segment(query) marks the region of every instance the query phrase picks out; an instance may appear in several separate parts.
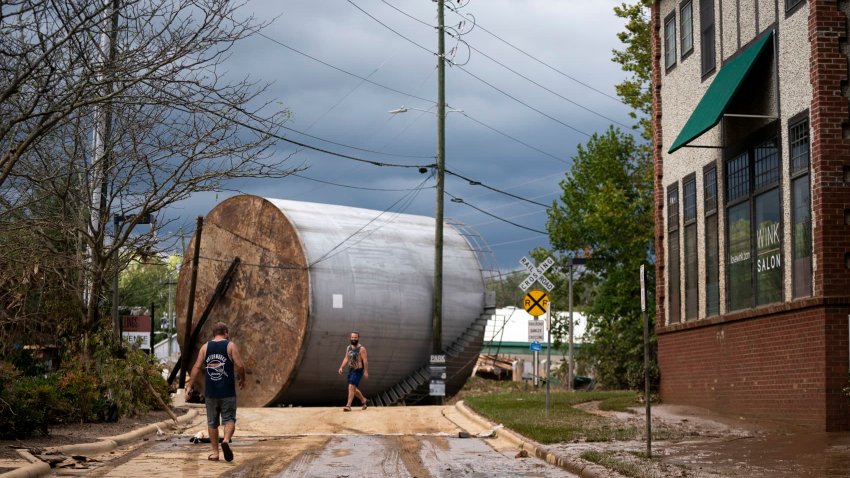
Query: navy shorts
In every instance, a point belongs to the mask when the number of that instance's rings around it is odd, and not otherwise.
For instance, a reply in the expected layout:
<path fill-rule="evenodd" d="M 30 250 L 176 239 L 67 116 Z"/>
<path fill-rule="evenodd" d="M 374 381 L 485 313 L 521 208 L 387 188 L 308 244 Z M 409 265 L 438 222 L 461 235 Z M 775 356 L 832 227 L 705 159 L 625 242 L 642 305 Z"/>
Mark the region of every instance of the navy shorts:
<path fill-rule="evenodd" d="M 217 428 L 219 425 L 219 416 L 221 419 L 221 423 L 224 424 L 231 422 L 235 423 L 236 419 L 236 397 L 218 398 L 205 397 L 205 402 L 207 414 L 208 428 Z"/>
<path fill-rule="evenodd" d="M 355 387 L 359 386 L 361 380 L 364 372 L 363 367 L 358 369 L 350 369 L 348 375 L 348 384 L 354 385 Z"/>

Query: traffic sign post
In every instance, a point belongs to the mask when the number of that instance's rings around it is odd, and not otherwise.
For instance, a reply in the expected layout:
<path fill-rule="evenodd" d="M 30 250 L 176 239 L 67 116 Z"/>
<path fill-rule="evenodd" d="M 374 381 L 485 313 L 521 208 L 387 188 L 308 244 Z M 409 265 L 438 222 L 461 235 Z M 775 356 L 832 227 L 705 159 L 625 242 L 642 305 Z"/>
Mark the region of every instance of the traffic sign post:
<path fill-rule="evenodd" d="M 540 343 L 544 339 L 545 331 L 542 320 L 538 327 L 536 318 L 547 313 L 550 306 L 550 300 L 546 292 L 539 290 L 528 290 L 535 282 L 539 284 L 550 293 L 554 288 L 554 284 L 545 277 L 544 273 L 555 264 L 555 260 L 550 256 L 536 267 L 527 257 L 522 257 L 519 262 L 529 274 L 519 286 L 522 291 L 528 291 L 523 300 L 523 308 L 536 319 L 529 322 L 529 334 L 528 338 L 533 355 L 534 368 L 533 383 L 535 387 L 539 385 L 539 353 L 542 347 Z M 547 376 L 547 417 L 549 406 L 549 383 L 551 364 L 551 331 L 546 345 L 548 354 L 546 378 Z M 551 330 L 551 321 L 549 317 L 547 329 Z"/>
<path fill-rule="evenodd" d="M 432 354 L 429 363 L 430 380 L 429 389 L 429 395 L 436 397 L 444 397 L 446 393 L 445 390 L 445 383 L 447 376 L 446 358 L 444 354 Z"/>
<path fill-rule="evenodd" d="M 550 300 L 546 293 L 540 290 L 530 290 L 525 296 L 523 300 L 523 307 L 531 316 L 538 317 L 546 313 L 547 306 Z"/>

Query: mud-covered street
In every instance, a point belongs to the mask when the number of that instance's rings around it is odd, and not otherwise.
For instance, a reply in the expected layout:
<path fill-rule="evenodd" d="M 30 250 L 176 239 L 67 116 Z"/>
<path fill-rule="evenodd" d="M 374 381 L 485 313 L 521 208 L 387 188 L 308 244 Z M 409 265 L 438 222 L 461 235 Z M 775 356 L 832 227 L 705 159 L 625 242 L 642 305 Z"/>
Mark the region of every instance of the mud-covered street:
<path fill-rule="evenodd" d="M 393 407 L 343 412 L 337 408 L 296 408 L 244 409 L 239 411 L 236 436 L 232 447 L 235 457 L 233 462 L 207 460 L 211 445 L 190 443 L 189 438 L 206 427 L 204 414 L 199 415 L 183 433 L 152 438 L 141 445 L 98 457 L 84 476 L 117 477 L 158 476 L 193 477 L 417 477 L 565 477 L 574 476 L 559 468 L 532 457 L 516 458 L 516 448 L 498 438 L 480 438 L 476 436 L 482 429 L 451 407 Z M 471 438 L 459 438 L 460 431 L 472 432 Z M 80 477 L 80 470 L 64 472 Z"/>

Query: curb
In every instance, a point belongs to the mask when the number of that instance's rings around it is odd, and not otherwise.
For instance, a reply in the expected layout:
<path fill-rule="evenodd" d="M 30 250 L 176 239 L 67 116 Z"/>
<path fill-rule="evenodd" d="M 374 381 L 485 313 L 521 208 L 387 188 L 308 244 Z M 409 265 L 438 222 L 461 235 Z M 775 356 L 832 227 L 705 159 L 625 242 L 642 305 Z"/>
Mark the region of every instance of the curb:
<path fill-rule="evenodd" d="M 124 445 L 156 432 L 158 427 L 167 429 L 175 426 L 174 420 L 164 420 L 117 436 L 101 438 L 96 442 L 84 443 L 51 447 L 44 449 L 49 453 L 59 453 L 67 455 L 76 454 L 97 454 L 109 452 L 120 446 Z M 6 473 L 0 474 L 1 478 L 34 478 L 44 476 L 52 471 L 51 467 L 26 451 L 19 451 L 23 458 L 31 463 Z M 185 424 L 198 416 L 198 411 L 193 409 L 178 418 L 177 425 Z"/>
<path fill-rule="evenodd" d="M 621 475 L 600 465 L 575 457 L 560 455 L 551 451 L 543 446 L 524 437 L 513 431 L 503 427 L 496 431 L 498 436 L 506 439 L 522 450 L 526 450 L 529 454 L 583 478 L 607 478 L 620 477 Z M 454 405 L 464 416 L 486 428 L 491 429 L 496 425 L 468 408 L 462 400 Z"/>

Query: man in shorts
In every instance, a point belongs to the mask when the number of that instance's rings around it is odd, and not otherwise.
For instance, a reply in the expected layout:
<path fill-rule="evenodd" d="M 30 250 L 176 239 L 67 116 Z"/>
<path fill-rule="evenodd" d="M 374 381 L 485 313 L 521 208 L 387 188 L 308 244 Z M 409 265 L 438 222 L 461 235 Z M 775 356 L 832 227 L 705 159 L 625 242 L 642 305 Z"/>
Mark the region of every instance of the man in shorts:
<path fill-rule="evenodd" d="M 351 411 L 351 406 L 355 396 L 360 400 L 363 410 L 367 409 L 367 400 L 363 395 L 359 389 L 359 383 L 362 378 L 368 379 L 368 361 L 366 348 L 359 343 L 359 332 L 352 332 L 350 336 L 350 345 L 347 346 L 344 358 L 338 372 L 341 376 L 346 365 L 348 365 L 348 398 L 346 406 L 342 410 L 346 412 Z"/>
<path fill-rule="evenodd" d="M 245 369 L 236 344 L 229 340 L 229 330 L 226 324 L 219 322 L 213 328 L 213 339 L 202 346 L 190 375 L 186 390 L 186 398 L 190 396 L 193 385 L 203 365 L 205 372 L 205 386 L 204 390 L 209 436 L 213 452 L 208 456 L 208 460 L 215 461 L 219 460 L 219 424 L 223 424 L 224 432 L 221 447 L 225 460 L 229 462 L 233 460 L 233 454 L 230 444 L 235 430 L 236 414 L 236 381 L 241 390 L 245 384 Z"/>

